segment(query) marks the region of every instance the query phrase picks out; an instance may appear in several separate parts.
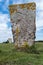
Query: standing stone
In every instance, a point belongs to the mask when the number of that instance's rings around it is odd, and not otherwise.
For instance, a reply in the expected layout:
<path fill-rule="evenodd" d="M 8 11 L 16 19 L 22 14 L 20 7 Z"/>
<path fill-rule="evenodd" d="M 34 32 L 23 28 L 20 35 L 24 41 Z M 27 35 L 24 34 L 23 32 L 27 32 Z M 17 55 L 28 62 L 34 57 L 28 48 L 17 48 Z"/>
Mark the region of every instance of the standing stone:
<path fill-rule="evenodd" d="M 18 46 L 24 45 L 25 42 L 27 42 L 29 46 L 33 45 L 35 40 L 35 36 L 36 28 L 35 22 L 36 14 L 36 5 L 33 1 L 32 3 L 23 4 L 19 4 L 11 5 L 9 7 L 11 20 L 12 25 L 12 29 L 13 37 L 15 45 L 18 44 Z"/>

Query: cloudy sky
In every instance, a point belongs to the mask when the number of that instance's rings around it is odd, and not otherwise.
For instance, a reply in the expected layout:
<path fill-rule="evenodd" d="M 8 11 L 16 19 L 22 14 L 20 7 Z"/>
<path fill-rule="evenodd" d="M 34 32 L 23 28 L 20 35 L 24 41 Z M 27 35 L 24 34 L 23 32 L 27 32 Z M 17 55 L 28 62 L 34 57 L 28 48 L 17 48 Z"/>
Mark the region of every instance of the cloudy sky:
<path fill-rule="evenodd" d="M 32 2 L 36 2 L 36 40 L 43 40 L 43 0 L 0 0 L 0 42 L 6 41 L 8 38 L 12 38 L 12 36 L 13 38 L 11 29 L 10 16 L 8 6 L 11 4 L 26 3 Z"/>

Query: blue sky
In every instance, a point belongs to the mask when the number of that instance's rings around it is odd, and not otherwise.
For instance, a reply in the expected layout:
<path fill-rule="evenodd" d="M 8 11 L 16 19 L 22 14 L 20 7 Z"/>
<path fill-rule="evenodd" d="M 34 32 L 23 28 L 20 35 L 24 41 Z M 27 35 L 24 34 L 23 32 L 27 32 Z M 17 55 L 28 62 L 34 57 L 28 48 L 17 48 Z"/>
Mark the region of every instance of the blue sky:
<path fill-rule="evenodd" d="M 36 4 L 36 40 L 43 40 L 43 0 L 0 0 L 0 42 L 6 41 L 8 38 L 12 38 L 13 39 L 11 28 L 10 17 L 9 10 L 8 6 L 11 4 L 26 3 L 33 2 L 37 3 Z"/>

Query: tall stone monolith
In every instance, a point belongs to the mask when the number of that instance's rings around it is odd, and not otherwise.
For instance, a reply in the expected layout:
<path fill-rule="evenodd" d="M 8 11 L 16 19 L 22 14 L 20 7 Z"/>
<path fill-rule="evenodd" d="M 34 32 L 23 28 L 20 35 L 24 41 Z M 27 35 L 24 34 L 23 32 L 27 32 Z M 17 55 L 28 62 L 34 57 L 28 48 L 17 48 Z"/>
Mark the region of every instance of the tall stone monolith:
<path fill-rule="evenodd" d="M 18 46 L 24 45 L 26 43 L 30 46 L 34 44 L 35 42 L 35 38 L 36 26 L 35 22 L 36 16 L 36 5 L 33 1 L 32 3 L 21 4 L 17 4 L 11 5 L 9 7 L 10 13 L 11 25 L 12 23 L 11 27 L 12 25 L 12 29 L 13 39 L 16 46 L 18 43 Z"/>

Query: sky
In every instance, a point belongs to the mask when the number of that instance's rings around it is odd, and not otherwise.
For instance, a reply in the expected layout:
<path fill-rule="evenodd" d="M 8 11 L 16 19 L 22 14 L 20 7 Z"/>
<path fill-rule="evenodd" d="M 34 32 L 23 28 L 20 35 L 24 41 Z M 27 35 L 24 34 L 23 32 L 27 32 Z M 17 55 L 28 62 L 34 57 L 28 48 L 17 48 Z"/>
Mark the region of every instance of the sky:
<path fill-rule="evenodd" d="M 7 38 L 12 38 L 13 41 L 13 37 L 11 27 L 11 23 L 9 10 L 8 6 L 12 4 L 19 4 L 24 3 L 35 2 L 36 4 L 36 40 L 43 40 L 43 0 L 0 0 L 0 42 L 4 42 L 5 41 L 9 39 Z"/>

